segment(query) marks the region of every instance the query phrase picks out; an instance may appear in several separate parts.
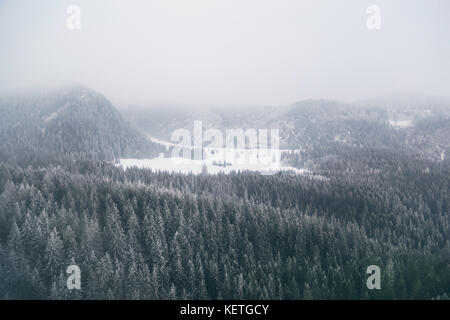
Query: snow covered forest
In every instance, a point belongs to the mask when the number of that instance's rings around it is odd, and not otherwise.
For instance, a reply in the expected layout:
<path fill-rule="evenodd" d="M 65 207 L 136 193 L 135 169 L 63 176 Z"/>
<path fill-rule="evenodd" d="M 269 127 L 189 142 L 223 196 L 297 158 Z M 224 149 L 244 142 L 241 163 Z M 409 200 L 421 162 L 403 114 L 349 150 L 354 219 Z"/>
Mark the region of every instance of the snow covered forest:
<path fill-rule="evenodd" d="M 397 134 L 408 135 L 380 125 L 392 139 L 379 139 L 392 146 L 343 144 L 337 141 L 308 146 L 307 155 L 292 153 L 284 158 L 296 168 L 306 167 L 324 179 L 281 172 L 267 177 L 254 172 L 182 174 L 116 166 L 112 160 L 123 157 L 153 157 L 165 150 L 128 124 L 105 98 L 89 90 L 77 88 L 52 95 L 2 99 L 0 108 L 0 299 L 447 299 L 450 293 L 450 160 L 398 147 Z M 67 290 L 65 269 L 73 263 L 81 267 L 81 290 Z M 382 290 L 368 290 L 366 268 L 374 264 L 380 266 Z M 428 120 L 427 137 L 436 137 L 445 127 L 444 119 L 439 119 L 439 127 Z M 361 125 L 355 124 L 352 134 Z"/>

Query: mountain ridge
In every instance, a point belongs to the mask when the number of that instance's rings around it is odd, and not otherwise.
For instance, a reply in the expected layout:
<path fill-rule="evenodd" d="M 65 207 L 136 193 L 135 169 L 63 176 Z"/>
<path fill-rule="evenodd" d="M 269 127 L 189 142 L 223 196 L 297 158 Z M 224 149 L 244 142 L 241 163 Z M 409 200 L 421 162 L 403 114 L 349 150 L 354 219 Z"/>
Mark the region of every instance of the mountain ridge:
<path fill-rule="evenodd" d="M 143 157 L 153 157 L 163 150 L 160 146 L 150 141 L 124 119 L 120 113 L 105 96 L 85 87 L 78 86 L 61 89 L 57 89 L 37 94 L 26 94 L 6 97 L 0 100 L 0 137 L 3 141 L 1 156 L 3 160 L 12 160 L 23 153 L 31 153 L 37 156 L 44 154 L 51 154 L 56 156 L 60 154 L 84 153 L 100 160 L 113 160 L 124 156 Z"/>

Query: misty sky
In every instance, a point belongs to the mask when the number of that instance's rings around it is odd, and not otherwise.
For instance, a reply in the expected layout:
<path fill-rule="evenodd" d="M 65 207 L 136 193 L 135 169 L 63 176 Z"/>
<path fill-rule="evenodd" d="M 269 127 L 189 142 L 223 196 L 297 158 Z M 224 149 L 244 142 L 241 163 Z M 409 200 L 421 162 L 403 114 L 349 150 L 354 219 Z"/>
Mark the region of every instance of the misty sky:
<path fill-rule="evenodd" d="M 341 1 L 263 0 L 131 0 L 0 0 L 0 92 L 35 87 L 83 84 L 101 92 L 117 104 L 159 104 L 222 105 L 231 104 L 272 105 L 285 104 L 308 98 L 333 98 L 351 100 L 398 92 L 419 93 L 448 96 L 450 84 L 450 0 L 345 0 Z M 81 30 L 70 31 L 66 26 L 67 8 L 71 3 L 81 7 Z M 369 30 L 366 25 L 368 5 L 377 4 L 381 9 L 381 30 Z"/>

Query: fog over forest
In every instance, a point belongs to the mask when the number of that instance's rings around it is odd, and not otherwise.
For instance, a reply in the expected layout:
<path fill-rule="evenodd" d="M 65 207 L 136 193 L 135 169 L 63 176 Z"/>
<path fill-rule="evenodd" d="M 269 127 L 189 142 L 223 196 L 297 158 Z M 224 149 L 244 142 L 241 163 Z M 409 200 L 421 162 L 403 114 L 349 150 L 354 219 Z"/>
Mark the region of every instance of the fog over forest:
<path fill-rule="evenodd" d="M 450 294 L 450 27 L 448 0 L 381 0 L 311 1 L 289 0 L 80 0 L 60 1 L 0 0 L 0 300 L 99 300 L 244 300 L 261 300 L 410 299 L 449 300 Z M 186 302 L 173 301 L 165 311 L 169 320 L 186 315 L 176 306 Z M 275 314 L 275 301 L 264 302 Z M 208 308 L 208 317 L 222 314 Z M 239 315 L 248 315 L 247 307 Z"/>
<path fill-rule="evenodd" d="M 276 1 L 268 0 L 176 0 L 172 1 L 146 0 L 125 1 L 121 0 L 34 1 L 4 0 L 0 4 L 0 88 L 2 92 L 25 88 L 81 84 L 102 92 L 119 106 L 174 104 L 194 106 L 265 105 L 284 105 L 303 99 L 316 98 L 354 100 L 394 93 L 415 93 L 448 97 L 450 78 L 450 43 L 448 39 L 450 3 L 445 0 L 423 1 L 397 1 L 379 0 L 376 4 L 380 9 L 381 29 L 371 30 L 367 28 L 367 9 L 374 1 L 348 0 L 343 3 L 331 0 L 309 1 L 287 0 Z M 69 30 L 67 26 L 67 7 L 74 4 L 80 8 L 80 30 Z"/>

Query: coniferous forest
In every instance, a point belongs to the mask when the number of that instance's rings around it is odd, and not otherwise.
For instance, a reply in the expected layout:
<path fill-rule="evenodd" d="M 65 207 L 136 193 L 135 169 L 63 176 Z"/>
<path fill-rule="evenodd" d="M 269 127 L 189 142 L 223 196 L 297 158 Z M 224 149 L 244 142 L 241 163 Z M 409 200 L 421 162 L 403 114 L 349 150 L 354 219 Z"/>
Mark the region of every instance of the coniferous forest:
<path fill-rule="evenodd" d="M 39 300 L 48 316 L 56 303 L 47 300 L 70 300 L 69 305 L 92 300 L 116 300 L 103 308 L 115 313 L 115 308 L 135 313 L 139 304 L 151 318 L 161 313 L 168 319 L 285 319 L 303 316 L 309 304 L 315 315 L 325 311 L 366 316 L 378 311 L 381 318 L 386 314 L 382 300 L 408 300 L 420 307 L 419 300 L 450 300 L 450 0 L 398 0 L 394 1 L 276 0 L 81 0 L 59 1 L 0 0 L 0 301 Z M 327 309 L 302 300 L 371 300 L 361 314 L 340 301 Z M 123 308 L 121 301 L 148 300 Z M 71 306 L 69 310 L 90 314 Z M 14 308 L 13 314 L 29 308 Z"/>
<path fill-rule="evenodd" d="M 227 174 L 181 174 L 134 168 L 125 169 L 114 164 L 114 158 L 136 154 L 142 140 L 138 133 L 123 124 L 120 116 L 112 113 L 108 102 L 102 98 L 75 98 L 64 95 L 54 106 L 69 105 L 65 110 L 58 109 L 51 119 L 42 116 L 40 107 L 35 105 L 36 114 L 26 111 L 27 102 L 2 104 L 0 172 L 0 299 L 448 299 L 450 292 L 450 161 L 420 157 L 402 149 L 380 147 L 340 148 L 334 151 L 316 148 L 308 160 L 309 166 L 318 175 L 298 175 L 282 172 L 269 176 L 250 171 Z M 78 265 L 81 270 L 81 290 L 69 290 L 66 285 L 68 265 Z M 381 290 L 368 290 L 366 268 L 375 264 L 381 268 Z M 105 128 L 114 123 L 113 129 L 97 128 L 98 118 L 83 115 L 87 110 L 94 110 Z M 293 165 L 304 166 L 304 160 L 294 153 L 286 156 Z M 158 146 L 145 142 L 145 156 L 159 152 Z M 79 101 L 99 107 L 86 110 Z"/>

